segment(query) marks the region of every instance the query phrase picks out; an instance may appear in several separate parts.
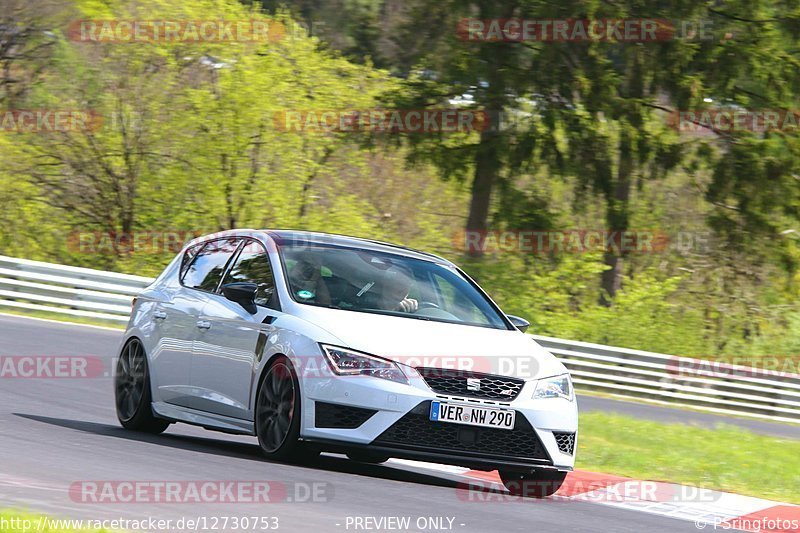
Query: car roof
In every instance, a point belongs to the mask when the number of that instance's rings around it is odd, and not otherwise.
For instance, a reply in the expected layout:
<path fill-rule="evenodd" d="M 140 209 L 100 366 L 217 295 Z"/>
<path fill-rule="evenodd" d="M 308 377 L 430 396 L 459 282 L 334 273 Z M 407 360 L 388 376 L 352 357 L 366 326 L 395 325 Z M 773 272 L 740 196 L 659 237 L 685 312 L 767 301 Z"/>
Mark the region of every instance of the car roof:
<path fill-rule="evenodd" d="M 294 230 L 270 229 L 263 229 L 278 245 L 296 242 L 306 244 L 315 244 L 353 248 L 405 256 L 423 260 L 452 265 L 451 262 L 437 255 L 398 245 L 381 241 L 337 234 Z"/>

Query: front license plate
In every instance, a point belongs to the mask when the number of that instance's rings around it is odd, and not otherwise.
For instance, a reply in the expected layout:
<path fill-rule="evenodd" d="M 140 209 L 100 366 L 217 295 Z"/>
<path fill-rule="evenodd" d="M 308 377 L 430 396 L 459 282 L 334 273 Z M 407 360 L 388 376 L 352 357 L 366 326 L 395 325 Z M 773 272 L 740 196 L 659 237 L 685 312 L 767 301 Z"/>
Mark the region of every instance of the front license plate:
<path fill-rule="evenodd" d="M 462 404 L 445 403 L 438 401 L 433 401 L 431 406 L 430 417 L 430 421 L 453 423 L 510 430 L 514 428 L 516 411 L 512 410 L 474 406 Z"/>

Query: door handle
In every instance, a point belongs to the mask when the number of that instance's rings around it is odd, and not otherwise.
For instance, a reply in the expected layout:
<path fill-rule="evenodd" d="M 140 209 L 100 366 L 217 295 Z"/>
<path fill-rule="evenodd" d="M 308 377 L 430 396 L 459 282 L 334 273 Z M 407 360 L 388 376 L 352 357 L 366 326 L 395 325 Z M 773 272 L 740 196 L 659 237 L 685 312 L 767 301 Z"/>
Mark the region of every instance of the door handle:
<path fill-rule="evenodd" d="M 206 329 L 204 330 L 210 329 L 211 325 L 210 321 L 203 320 L 199 320 L 198 322 L 197 320 L 196 326 L 200 329 Z"/>
<path fill-rule="evenodd" d="M 166 312 L 162 311 L 156 311 L 153 313 L 153 317 L 156 319 L 158 319 L 163 320 L 167 318 L 167 316 Z"/>

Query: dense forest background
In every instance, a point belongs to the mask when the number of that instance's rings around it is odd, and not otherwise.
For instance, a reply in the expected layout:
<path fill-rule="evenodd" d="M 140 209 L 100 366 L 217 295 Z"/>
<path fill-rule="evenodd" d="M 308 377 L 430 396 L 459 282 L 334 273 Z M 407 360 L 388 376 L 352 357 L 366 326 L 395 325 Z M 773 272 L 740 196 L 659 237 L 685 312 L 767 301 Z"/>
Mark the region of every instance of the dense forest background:
<path fill-rule="evenodd" d="M 669 122 L 676 110 L 720 108 L 796 110 L 800 91 L 800 2 L 769 0 L 714 2 L 563 1 L 339 0 L 272 2 L 133 0 L 0 0 L 0 109 L 90 109 L 104 118 L 100 128 L 49 134 L 0 131 L 0 254 L 148 275 L 156 275 L 174 253 L 154 246 L 132 252 L 124 246 L 79 246 L 81 236 L 181 232 L 200 234 L 237 227 L 293 228 L 342 233 L 396 242 L 438 253 L 464 266 L 507 312 L 527 317 L 536 333 L 679 354 L 702 356 L 800 354 L 799 262 L 800 136 L 793 126 L 767 131 L 677 131 Z M 684 34 L 659 42 L 472 42 L 459 37 L 455 28 L 465 18 L 652 18 L 709 23 L 710 35 Z M 277 127 L 273 116 L 286 111 L 451 108 L 487 110 L 502 118 L 502 127 L 465 133 L 405 134 L 286 132 Z M 67 31 L 76 20 L 140 19 L 250 19 L 259 17 L 281 22 L 288 30 L 283 38 L 265 43 L 161 42 L 148 43 L 78 42 Z M 462 247 L 464 231 L 546 230 L 571 232 L 583 230 L 652 231 L 669 236 L 667 246 L 652 253 L 629 252 L 611 247 L 576 252 L 499 250 L 468 254 Z"/>

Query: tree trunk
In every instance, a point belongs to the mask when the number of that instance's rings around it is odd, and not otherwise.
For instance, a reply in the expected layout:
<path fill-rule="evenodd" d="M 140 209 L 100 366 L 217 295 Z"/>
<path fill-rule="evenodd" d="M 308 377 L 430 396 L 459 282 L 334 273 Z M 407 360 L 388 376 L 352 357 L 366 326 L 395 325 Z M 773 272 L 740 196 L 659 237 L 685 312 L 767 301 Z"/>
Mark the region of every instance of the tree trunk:
<path fill-rule="evenodd" d="M 615 233 L 614 244 L 622 244 L 621 234 L 629 229 L 629 201 L 631 182 L 634 164 L 632 150 L 632 140 L 629 133 L 624 129 L 628 125 L 624 125 L 619 144 L 619 160 L 616 184 L 607 201 L 608 205 L 606 213 L 607 230 Z M 603 291 L 600 297 L 601 305 L 610 306 L 613 299 L 621 287 L 622 279 L 623 259 L 626 254 L 624 250 L 613 247 L 604 252 L 604 263 L 609 268 L 601 273 L 601 286 Z"/>
<path fill-rule="evenodd" d="M 492 193 L 499 176 L 501 165 L 503 164 L 501 151 L 502 133 L 496 124 L 480 132 L 480 140 L 475 157 L 475 169 L 471 192 L 469 212 L 466 227 L 467 232 L 485 232 L 488 228 L 488 221 L 490 212 Z M 481 56 L 490 66 L 487 76 L 486 98 L 483 104 L 486 112 L 500 116 L 507 104 L 506 83 L 505 74 L 501 67 L 503 55 L 507 49 L 506 43 L 493 43 L 493 46 L 486 46 L 481 51 Z M 483 256 L 482 246 L 475 249 L 467 250 L 471 256 Z M 484 242 L 482 237 L 478 242 Z"/>
<path fill-rule="evenodd" d="M 475 159 L 475 169 L 471 192 L 471 197 L 468 217 L 466 227 L 467 231 L 485 231 L 488 227 L 488 219 L 492 190 L 497 178 L 500 161 L 497 148 L 496 137 L 492 132 L 485 131 L 481 133 L 480 142 Z"/>

